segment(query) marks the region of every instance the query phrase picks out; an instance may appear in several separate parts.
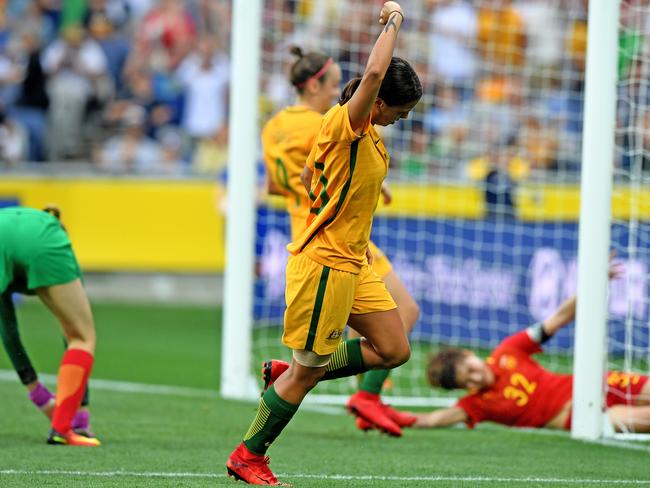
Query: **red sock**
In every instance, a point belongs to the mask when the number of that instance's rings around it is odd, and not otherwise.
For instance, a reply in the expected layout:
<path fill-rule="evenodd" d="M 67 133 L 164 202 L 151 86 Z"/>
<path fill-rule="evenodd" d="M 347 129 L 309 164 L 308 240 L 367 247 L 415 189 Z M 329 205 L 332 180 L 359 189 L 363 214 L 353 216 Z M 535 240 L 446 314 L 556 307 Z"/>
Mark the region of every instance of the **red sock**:
<path fill-rule="evenodd" d="M 93 363 L 93 355 L 86 351 L 79 349 L 69 349 L 65 352 L 58 375 L 55 410 L 54 411 L 52 421 L 52 426 L 57 432 L 64 433 L 70 430 L 73 417 L 80 406 Z"/>

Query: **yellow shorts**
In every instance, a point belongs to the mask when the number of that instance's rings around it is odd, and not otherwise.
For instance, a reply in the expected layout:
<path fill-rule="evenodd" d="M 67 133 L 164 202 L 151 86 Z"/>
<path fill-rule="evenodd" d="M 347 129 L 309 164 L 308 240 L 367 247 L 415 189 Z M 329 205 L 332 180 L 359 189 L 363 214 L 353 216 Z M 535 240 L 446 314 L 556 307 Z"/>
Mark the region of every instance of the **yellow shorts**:
<path fill-rule="evenodd" d="M 286 298 L 287 308 L 285 313 L 283 343 L 292 349 L 312 351 L 320 355 L 332 354 L 337 348 L 343 337 L 343 332 L 350 314 L 361 314 L 391 310 L 397 307 L 381 278 L 367 265 L 362 268 L 359 275 L 330 268 L 314 261 L 302 253 L 289 258 L 286 271 Z"/>
<path fill-rule="evenodd" d="M 375 272 L 379 277 L 383 278 L 389 274 L 393 269 L 391 262 L 381 249 L 376 246 L 371 240 L 369 243 L 369 249 L 373 256 L 373 262 L 372 267 Z"/>

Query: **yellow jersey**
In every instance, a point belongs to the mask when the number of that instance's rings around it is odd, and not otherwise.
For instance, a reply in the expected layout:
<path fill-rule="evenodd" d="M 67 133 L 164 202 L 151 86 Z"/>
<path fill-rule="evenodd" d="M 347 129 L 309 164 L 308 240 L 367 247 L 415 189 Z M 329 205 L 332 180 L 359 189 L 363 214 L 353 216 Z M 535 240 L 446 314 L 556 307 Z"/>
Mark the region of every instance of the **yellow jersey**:
<path fill-rule="evenodd" d="M 266 123 L 262 131 L 263 154 L 268 176 L 279 189 L 284 192 L 287 208 L 291 221 L 291 234 L 293 240 L 304 229 L 310 207 L 310 200 L 300 177 L 311 149 L 316 140 L 323 117 L 320 113 L 306 106 L 290 106 L 279 112 Z"/>
<path fill-rule="evenodd" d="M 303 252 L 314 261 L 332 268 L 357 274 L 367 262 L 366 255 L 374 213 L 378 203 L 382 183 L 388 172 L 389 157 L 381 138 L 368 119 L 358 134 L 351 128 L 347 103 L 342 106 L 337 104 L 325 114 L 315 143 L 307 160 L 307 165 L 314 170 L 309 196 L 311 204 L 306 229 L 286 248 L 294 255 Z"/>

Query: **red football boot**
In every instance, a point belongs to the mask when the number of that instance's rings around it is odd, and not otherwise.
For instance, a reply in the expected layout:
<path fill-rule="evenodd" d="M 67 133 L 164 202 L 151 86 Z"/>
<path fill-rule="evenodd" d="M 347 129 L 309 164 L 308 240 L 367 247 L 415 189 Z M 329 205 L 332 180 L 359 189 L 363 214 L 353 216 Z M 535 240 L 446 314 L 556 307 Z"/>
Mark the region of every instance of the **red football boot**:
<path fill-rule="evenodd" d="M 392 436 L 400 437 L 402 434 L 401 428 L 391 419 L 385 413 L 379 398 L 379 395 L 363 391 L 358 391 L 350 397 L 347 403 L 347 409 L 356 416 L 360 417 L 377 428 Z"/>
<path fill-rule="evenodd" d="M 364 418 L 358 416 L 356 417 L 355 418 L 355 424 L 358 429 L 363 431 L 366 432 L 373 429 L 374 427 L 371 423 L 365 420 Z"/>
<path fill-rule="evenodd" d="M 277 379 L 283 373 L 289 368 L 290 364 L 284 361 L 280 360 L 272 359 L 263 363 L 262 368 L 262 379 L 264 383 L 262 394 L 263 395 L 266 391 Z"/>
<path fill-rule="evenodd" d="M 241 443 L 232 453 L 228 459 L 226 464 L 228 475 L 249 484 L 258 485 L 291 486 L 292 485 L 279 482 L 268 466 L 270 461 L 268 456 L 254 454 L 242 443 Z"/>
<path fill-rule="evenodd" d="M 417 421 L 417 417 L 411 413 L 399 411 L 387 404 L 381 403 L 381 407 L 385 415 L 398 425 L 398 426 L 403 427 L 410 427 Z"/>

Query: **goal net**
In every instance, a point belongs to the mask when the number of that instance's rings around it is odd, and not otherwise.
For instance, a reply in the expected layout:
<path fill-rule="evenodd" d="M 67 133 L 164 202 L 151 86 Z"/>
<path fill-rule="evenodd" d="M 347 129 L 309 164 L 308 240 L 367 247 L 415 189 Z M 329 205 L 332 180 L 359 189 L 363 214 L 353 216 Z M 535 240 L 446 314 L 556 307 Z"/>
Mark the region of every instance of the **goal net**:
<path fill-rule="evenodd" d="M 646 1 L 628 0 L 621 3 L 619 30 L 618 74 L 615 171 L 615 182 L 613 200 L 612 246 L 626 262 L 625 276 L 611 288 L 611 301 L 607 347 L 608 369 L 621 371 L 626 374 L 610 376 L 605 386 L 605 395 L 621 395 L 620 391 L 612 387 L 622 387 L 625 397 L 634 401 L 633 395 L 639 374 L 648 375 L 650 371 L 650 325 L 648 311 L 648 276 L 650 260 L 650 203 L 648 190 L 650 163 L 650 7 Z"/>
<path fill-rule="evenodd" d="M 500 1 L 490 0 L 402 0 L 406 17 L 395 53 L 413 63 L 424 84 L 424 97 L 408 119 L 382 131 L 391 156 L 389 179 L 394 201 L 387 207 L 380 203 L 371 238 L 390 258 L 396 271 L 420 306 L 421 316 L 411 336 L 413 353 L 409 362 L 393 372 L 384 393 L 388 401 L 401 405 L 440 404 L 451 402 L 449 395 L 426 386 L 425 369 L 428 356 L 444 345 L 470 347 L 485 357 L 504 337 L 549 316 L 576 288 L 580 161 L 586 42 L 586 2 L 579 0 Z M 649 354 L 648 344 L 647 267 L 650 262 L 648 216 L 650 202 L 644 189 L 650 158 L 650 94 L 647 90 L 649 7 L 631 2 L 621 27 L 620 92 L 612 246 L 626 266 L 627 275 L 611 285 L 609 341 L 610 366 L 632 371 L 647 371 Z M 287 77 L 291 45 L 330 54 L 342 67 L 344 81 L 361 74 L 379 30 L 377 2 L 316 0 L 266 1 L 264 7 L 261 78 L 261 122 L 295 99 Z M 262 197 L 257 213 L 256 265 L 251 373 L 256 375 L 261 362 L 270 357 L 289 359 L 290 353 L 281 343 L 289 221 L 279 201 Z M 547 346 L 541 361 L 553 371 L 570 372 L 572 363 L 573 325 L 562 330 Z M 355 389 L 356 378 L 320 383 L 311 398 L 340 403 Z"/>

